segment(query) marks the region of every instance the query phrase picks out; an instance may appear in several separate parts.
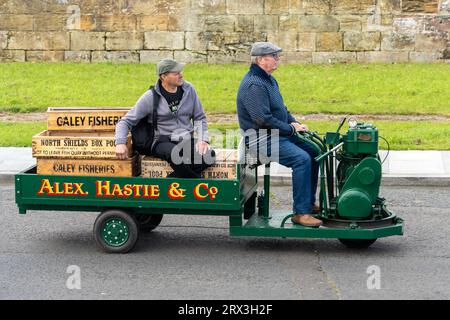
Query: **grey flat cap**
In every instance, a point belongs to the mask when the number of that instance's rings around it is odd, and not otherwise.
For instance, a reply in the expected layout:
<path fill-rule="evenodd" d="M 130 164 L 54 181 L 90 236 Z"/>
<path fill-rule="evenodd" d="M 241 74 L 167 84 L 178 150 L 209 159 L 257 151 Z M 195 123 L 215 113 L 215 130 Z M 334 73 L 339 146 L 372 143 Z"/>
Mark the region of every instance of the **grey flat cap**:
<path fill-rule="evenodd" d="M 278 53 L 282 51 L 282 49 L 272 43 L 268 42 L 257 42 L 255 43 L 254 43 L 251 49 L 251 56 L 262 56 L 270 54 Z"/>
<path fill-rule="evenodd" d="M 181 63 L 178 62 L 173 59 L 169 58 L 168 58 L 161 60 L 157 65 L 157 75 L 159 76 L 162 74 L 169 72 L 179 72 L 183 70 L 185 64 Z"/>

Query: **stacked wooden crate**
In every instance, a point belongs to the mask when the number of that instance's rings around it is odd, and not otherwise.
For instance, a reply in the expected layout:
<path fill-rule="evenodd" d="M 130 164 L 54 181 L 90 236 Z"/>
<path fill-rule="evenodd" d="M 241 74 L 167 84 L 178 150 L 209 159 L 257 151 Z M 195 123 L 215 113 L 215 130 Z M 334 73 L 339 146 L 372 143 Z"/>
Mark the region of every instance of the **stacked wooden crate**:
<path fill-rule="evenodd" d="M 237 164 L 238 156 L 237 150 L 229 149 L 215 149 L 216 155 L 216 162 L 202 172 L 202 177 L 206 179 L 237 179 Z M 141 174 L 143 177 L 160 178 L 164 178 L 173 172 L 173 171 L 168 162 L 154 157 L 147 156 L 142 158 L 141 163 Z"/>
<path fill-rule="evenodd" d="M 115 148 L 115 127 L 120 118 L 130 110 L 126 108 L 51 108 L 47 109 L 48 120 L 48 129 L 32 137 L 32 151 L 33 157 L 37 158 L 37 173 L 41 174 L 97 176 L 136 176 L 140 174 L 139 156 L 133 154 L 130 134 L 128 137 L 127 144 L 129 151 L 129 158 L 125 160 L 116 159 Z"/>

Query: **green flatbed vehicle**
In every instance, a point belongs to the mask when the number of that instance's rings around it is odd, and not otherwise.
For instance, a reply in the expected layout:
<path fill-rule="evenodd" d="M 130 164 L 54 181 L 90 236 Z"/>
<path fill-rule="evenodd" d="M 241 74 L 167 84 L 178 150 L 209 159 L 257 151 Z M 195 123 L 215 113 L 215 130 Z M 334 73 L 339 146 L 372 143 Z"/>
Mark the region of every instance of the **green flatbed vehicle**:
<path fill-rule="evenodd" d="M 381 179 L 381 164 L 378 154 L 378 133 L 376 128 L 370 125 L 358 123 L 341 137 L 339 131 L 327 134 L 323 139 L 310 132 L 298 136 L 316 147 L 320 155 L 316 159 L 320 164 L 320 202 L 321 212 L 318 217 L 324 221 L 320 228 L 306 227 L 290 223 L 291 212 L 269 212 L 270 163 L 265 164 L 264 185 L 262 192 L 258 190 L 258 163 L 247 164 L 248 148 L 243 147 L 242 158 L 236 163 L 237 179 L 198 179 L 164 178 L 46 175 L 36 174 L 36 165 L 15 176 L 15 196 L 20 215 L 30 210 L 61 211 L 83 211 L 100 212 L 94 224 L 94 234 L 96 242 L 103 251 L 123 254 L 133 248 L 141 232 L 149 232 L 158 226 L 163 216 L 167 214 L 229 216 L 229 232 L 231 236 L 299 238 L 336 238 L 349 247 L 368 247 L 378 238 L 403 234 L 403 221 L 387 209 L 382 198 L 378 196 Z"/>

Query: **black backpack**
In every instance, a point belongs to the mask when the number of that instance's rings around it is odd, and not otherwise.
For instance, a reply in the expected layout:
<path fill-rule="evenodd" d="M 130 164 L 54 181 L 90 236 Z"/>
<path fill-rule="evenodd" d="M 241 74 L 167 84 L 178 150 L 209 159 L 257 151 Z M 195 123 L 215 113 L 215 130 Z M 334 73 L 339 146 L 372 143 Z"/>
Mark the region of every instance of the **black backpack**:
<path fill-rule="evenodd" d="M 157 114 L 156 110 L 159 103 L 159 94 L 155 90 L 152 85 L 149 90 L 152 90 L 153 96 L 153 108 L 150 115 L 140 120 L 137 125 L 131 128 L 132 141 L 134 150 L 143 155 L 152 155 L 152 148 L 153 142 L 155 138 L 155 133 L 157 126 Z"/>

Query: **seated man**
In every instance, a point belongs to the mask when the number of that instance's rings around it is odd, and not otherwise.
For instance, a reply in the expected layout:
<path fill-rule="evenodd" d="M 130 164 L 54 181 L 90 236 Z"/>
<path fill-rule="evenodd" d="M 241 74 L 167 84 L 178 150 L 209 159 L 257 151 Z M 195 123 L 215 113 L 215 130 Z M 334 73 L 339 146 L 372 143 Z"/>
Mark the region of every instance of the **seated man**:
<path fill-rule="evenodd" d="M 298 224 L 311 227 L 318 227 L 323 223 L 311 214 L 317 213 L 319 208 L 315 203 L 315 195 L 317 187 L 319 164 L 313 159 L 318 154 L 311 146 L 303 142 L 294 134 L 298 131 L 308 131 L 307 126 L 298 123 L 288 111 L 284 103 L 276 80 L 271 74 L 277 69 L 282 49 L 269 42 L 258 42 L 253 45 L 251 51 L 252 63 L 250 69 L 241 82 L 237 97 L 237 110 L 240 127 L 245 131 L 265 129 L 278 130 L 279 141 L 276 150 L 270 150 L 270 146 L 259 148 L 271 151 L 271 158 L 276 157 L 278 162 L 283 165 L 292 168 L 293 199 L 294 201 L 292 222 Z M 257 138 L 256 142 L 261 145 L 263 139 Z M 248 142 L 254 145 L 255 141 Z"/>
<path fill-rule="evenodd" d="M 214 151 L 209 147 L 206 117 L 194 87 L 189 83 L 183 80 L 182 70 L 184 65 L 172 59 L 163 59 L 157 65 L 157 74 L 159 78 L 153 90 L 149 90 L 143 94 L 132 109 L 117 123 L 115 136 L 116 142 L 116 156 L 120 159 L 126 159 L 128 152 L 126 144 L 127 136 L 132 127 L 137 125 L 139 121 L 150 114 L 152 110 L 156 110 L 157 128 L 151 150 L 152 155 L 168 161 L 174 171 L 169 177 L 188 178 L 200 178 L 202 171 L 214 163 Z M 153 91 L 160 96 L 158 106 L 153 106 Z M 194 132 L 198 137 L 194 139 Z"/>

